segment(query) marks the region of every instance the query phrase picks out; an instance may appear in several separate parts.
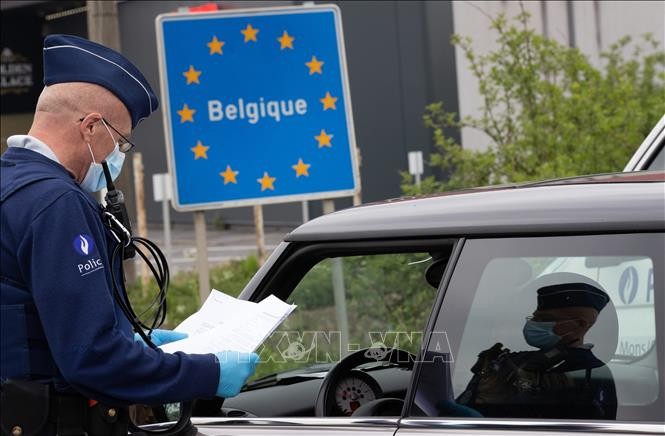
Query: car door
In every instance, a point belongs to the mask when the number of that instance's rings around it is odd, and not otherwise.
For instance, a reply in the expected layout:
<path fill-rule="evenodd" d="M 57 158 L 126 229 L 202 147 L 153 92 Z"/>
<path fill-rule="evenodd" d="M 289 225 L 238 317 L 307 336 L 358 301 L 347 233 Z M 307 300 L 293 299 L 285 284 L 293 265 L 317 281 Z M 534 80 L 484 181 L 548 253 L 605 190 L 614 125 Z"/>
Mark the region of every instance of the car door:
<path fill-rule="evenodd" d="M 444 279 L 438 311 L 428 328 L 428 340 L 414 372 L 414 384 L 407 397 L 405 416 L 400 422 L 396 436 L 435 434 L 502 434 L 529 435 L 556 432 L 587 432 L 595 434 L 662 434 L 665 428 L 664 371 L 665 294 L 663 290 L 665 242 L 663 232 L 656 233 L 494 238 L 466 240 L 454 268 Z M 554 387 L 543 384 L 544 376 L 536 382 L 528 378 L 520 357 L 544 355 L 526 343 L 523 331 L 527 318 L 532 315 L 538 304 L 538 290 L 551 285 L 564 285 L 573 280 L 594 284 L 609 296 L 609 301 L 583 336 L 583 342 L 579 347 L 591 353 L 602 363 L 593 367 L 581 384 L 567 373 L 561 384 Z M 570 386 L 584 386 L 593 396 L 565 395 Z M 556 373 L 557 364 L 547 371 Z"/>
<path fill-rule="evenodd" d="M 313 416 L 317 390 L 330 367 L 347 354 L 375 345 L 401 348 L 416 354 L 420 348 L 423 332 L 437 295 L 437 287 L 427 280 L 438 282 L 457 240 L 432 238 L 428 240 L 380 240 L 356 242 L 335 242 L 279 246 L 279 258 L 268 260 L 269 268 L 260 271 L 243 293 L 244 297 L 258 302 L 271 293 L 298 307 L 271 338 L 258 350 L 262 361 L 257 367 L 256 384 L 249 383 L 247 389 L 237 397 L 224 401 L 224 407 L 229 410 L 250 412 L 252 417 L 234 411 L 234 417 L 196 417 L 192 419 L 201 434 L 209 435 L 318 434 L 353 434 L 394 435 L 400 416 Z M 404 398 L 412 373 L 396 370 L 392 372 L 368 371 L 380 387 L 378 395 Z M 303 370 L 310 380 L 301 383 L 289 382 L 270 384 L 274 372 L 275 379 Z M 343 400 L 338 404 L 341 414 L 351 414 L 367 398 L 352 402 Z M 328 365 L 318 372 L 307 369 L 317 365 Z M 307 391 L 309 384 L 317 389 Z"/>

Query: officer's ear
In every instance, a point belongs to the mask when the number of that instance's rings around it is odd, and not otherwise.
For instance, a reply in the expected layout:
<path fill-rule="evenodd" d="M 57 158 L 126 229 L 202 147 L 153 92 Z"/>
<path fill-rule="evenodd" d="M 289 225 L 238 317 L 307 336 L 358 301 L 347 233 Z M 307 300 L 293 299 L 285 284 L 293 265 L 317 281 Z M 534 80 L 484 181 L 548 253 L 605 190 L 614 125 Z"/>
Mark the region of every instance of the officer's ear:
<path fill-rule="evenodd" d="M 102 119 L 101 114 L 97 113 L 90 113 L 80 119 L 79 128 L 79 132 L 84 142 L 88 143 L 92 142 L 92 138 L 96 132 L 99 127 L 99 123 Z"/>
<path fill-rule="evenodd" d="M 590 328 L 592 327 L 593 323 L 588 320 L 584 319 L 577 319 L 573 321 L 575 322 L 575 327 L 574 331 L 579 332 L 583 335 L 587 333 Z"/>

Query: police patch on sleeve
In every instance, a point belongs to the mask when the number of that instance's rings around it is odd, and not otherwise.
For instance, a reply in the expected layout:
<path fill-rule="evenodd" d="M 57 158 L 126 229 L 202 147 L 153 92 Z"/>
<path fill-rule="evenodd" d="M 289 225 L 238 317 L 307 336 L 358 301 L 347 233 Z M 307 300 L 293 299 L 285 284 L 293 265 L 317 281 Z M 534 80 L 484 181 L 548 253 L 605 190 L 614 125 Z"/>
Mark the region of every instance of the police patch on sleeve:
<path fill-rule="evenodd" d="M 94 249 L 95 247 L 93 239 L 87 234 L 77 234 L 73 241 L 73 246 L 75 250 L 79 255 L 84 256 L 88 256 L 94 253 Z"/>
<path fill-rule="evenodd" d="M 98 256 L 91 257 L 95 252 L 95 243 L 91 236 L 82 233 L 75 236 L 72 243 L 76 253 L 83 257 L 87 258 L 86 262 L 78 263 L 77 266 L 78 272 L 82 277 L 104 268 L 101 258 Z"/>

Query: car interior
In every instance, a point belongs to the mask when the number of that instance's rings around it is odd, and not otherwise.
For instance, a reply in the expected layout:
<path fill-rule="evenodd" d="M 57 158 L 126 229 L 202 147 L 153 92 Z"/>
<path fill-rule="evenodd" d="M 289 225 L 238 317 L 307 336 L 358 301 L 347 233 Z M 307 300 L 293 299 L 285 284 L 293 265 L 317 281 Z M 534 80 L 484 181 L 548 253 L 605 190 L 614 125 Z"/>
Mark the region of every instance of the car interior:
<path fill-rule="evenodd" d="M 253 378 L 237 397 L 228 399 L 198 400 L 194 410 L 194 416 L 261 417 L 318 416 L 400 416 L 411 377 L 415 358 L 439 283 L 453 246 L 452 240 L 424 242 L 379 243 L 375 246 L 353 243 L 296 248 L 287 265 L 278 265 L 274 275 L 266 278 L 260 287 L 264 292 L 279 289 L 274 295 L 299 306 L 284 326 L 286 330 L 295 327 L 295 341 L 285 345 L 286 336 L 265 346 L 274 348 L 260 352 L 261 361 L 271 361 L 278 347 L 282 370 Z M 332 311 L 335 276 L 341 274 L 346 290 L 349 320 L 352 339 L 348 351 L 335 353 L 337 323 Z M 394 309 L 406 295 L 408 286 L 417 287 L 422 303 L 413 307 L 413 313 L 400 313 Z M 377 316 L 362 316 L 366 311 L 372 312 L 373 307 Z M 313 308 L 309 310 L 307 298 L 313 301 Z M 405 350 L 395 345 L 406 342 Z M 378 293 L 383 300 L 369 297 Z M 371 281 L 367 275 L 380 278 Z M 372 338 L 372 331 L 377 332 L 377 338 Z M 389 338 L 380 335 L 387 331 Z M 407 322 L 399 327 L 399 320 Z M 326 301 L 317 303 L 317 297 Z M 395 302 L 385 301 L 397 297 Z"/>

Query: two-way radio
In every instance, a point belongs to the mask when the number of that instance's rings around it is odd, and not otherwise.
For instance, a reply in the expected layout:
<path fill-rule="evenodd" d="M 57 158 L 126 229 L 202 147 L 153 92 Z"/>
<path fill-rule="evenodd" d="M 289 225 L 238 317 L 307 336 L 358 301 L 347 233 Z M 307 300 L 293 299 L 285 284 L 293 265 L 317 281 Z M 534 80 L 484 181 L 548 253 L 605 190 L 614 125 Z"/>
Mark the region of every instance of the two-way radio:
<path fill-rule="evenodd" d="M 123 260 L 132 259 L 136 253 L 135 249 L 131 242 L 132 231 L 131 222 L 126 208 L 124 196 L 122 191 L 116 190 L 105 159 L 101 164 L 103 168 L 105 179 L 106 177 L 107 192 L 105 199 L 106 204 L 105 209 L 105 213 L 111 214 L 107 218 L 112 228 L 115 228 L 115 234 L 121 239 L 117 242 L 122 242 L 125 246 L 123 253 Z"/>

